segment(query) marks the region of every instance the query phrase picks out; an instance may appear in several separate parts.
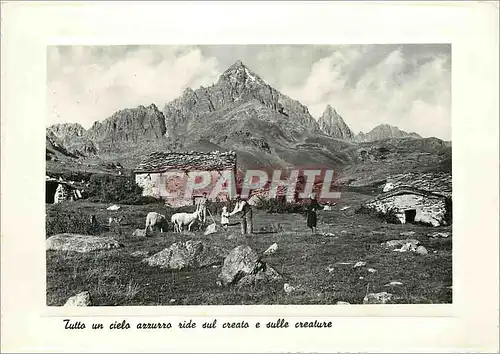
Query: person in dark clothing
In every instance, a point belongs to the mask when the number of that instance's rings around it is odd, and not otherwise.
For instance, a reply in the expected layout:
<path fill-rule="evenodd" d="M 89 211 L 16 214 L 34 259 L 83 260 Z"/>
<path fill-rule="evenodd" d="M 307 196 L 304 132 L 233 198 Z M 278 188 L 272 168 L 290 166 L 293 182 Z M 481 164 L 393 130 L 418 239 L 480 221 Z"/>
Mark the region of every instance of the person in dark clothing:
<path fill-rule="evenodd" d="M 238 194 L 236 197 L 236 204 L 234 210 L 228 215 L 231 216 L 235 214 L 241 213 L 241 232 L 244 236 L 248 233 L 253 234 L 253 214 L 252 209 L 247 200 L 241 199 Z"/>
<path fill-rule="evenodd" d="M 316 234 L 317 220 L 317 216 L 316 211 L 322 208 L 321 206 L 316 199 L 314 194 L 310 194 L 310 201 L 308 205 L 307 206 L 307 226 L 311 229 L 312 233 L 312 234 Z"/>

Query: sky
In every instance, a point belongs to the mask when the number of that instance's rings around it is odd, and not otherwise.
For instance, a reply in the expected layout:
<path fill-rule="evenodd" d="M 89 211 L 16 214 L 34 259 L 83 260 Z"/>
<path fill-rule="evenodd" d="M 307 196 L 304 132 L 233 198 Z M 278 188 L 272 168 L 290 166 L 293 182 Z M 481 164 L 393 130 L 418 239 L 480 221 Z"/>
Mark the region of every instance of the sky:
<path fill-rule="evenodd" d="M 409 132 L 416 132 L 425 137 L 432 136 L 451 141 L 451 46 L 447 44 L 382 44 L 378 45 L 240 45 L 186 46 L 50 46 L 47 50 L 47 65 L 48 125 L 66 122 L 76 122 L 88 129 L 95 121 L 101 121 L 121 109 L 155 103 L 161 111 L 165 104 L 178 97 L 186 87 L 196 88 L 213 84 L 230 65 L 239 60 L 274 88 L 307 106 L 313 117 L 319 118 L 328 104 L 335 108 L 354 132 L 367 132 L 379 124 L 391 124 Z"/>

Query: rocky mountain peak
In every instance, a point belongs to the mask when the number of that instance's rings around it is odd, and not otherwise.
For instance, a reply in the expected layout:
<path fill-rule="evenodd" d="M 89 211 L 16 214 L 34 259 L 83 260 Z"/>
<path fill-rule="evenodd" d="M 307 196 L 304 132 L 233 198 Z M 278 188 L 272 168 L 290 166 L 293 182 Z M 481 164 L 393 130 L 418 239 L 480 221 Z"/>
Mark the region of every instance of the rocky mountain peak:
<path fill-rule="evenodd" d="M 265 83 L 258 75 L 251 71 L 248 67 L 243 64 L 241 60 L 238 60 L 228 68 L 220 77 L 219 82 L 223 81 L 233 83 L 263 84 Z"/>
<path fill-rule="evenodd" d="M 321 130 L 326 134 L 336 138 L 345 140 L 349 140 L 353 139 L 354 135 L 343 119 L 332 106 L 328 103 L 322 116 L 317 120 Z"/>
<path fill-rule="evenodd" d="M 85 128 L 78 123 L 57 123 L 46 128 L 47 132 L 52 134 L 59 139 L 63 139 L 70 136 L 82 136 L 85 132 Z"/>
<path fill-rule="evenodd" d="M 337 115 L 337 112 L 329 103 L 326 107 L 325 112 L 329 114 L 332 114 Z"/>

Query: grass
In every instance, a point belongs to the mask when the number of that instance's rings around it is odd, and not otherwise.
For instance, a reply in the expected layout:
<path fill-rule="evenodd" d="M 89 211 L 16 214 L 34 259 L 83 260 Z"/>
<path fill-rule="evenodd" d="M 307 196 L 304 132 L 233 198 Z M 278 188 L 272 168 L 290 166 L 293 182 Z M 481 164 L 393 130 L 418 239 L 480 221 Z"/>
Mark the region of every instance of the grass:
<path fill-rule="evenodd" d="M 251 237 L 227 240 L 223 231 L 205 237 L 200 231 L 192 234 L 157 233 L 145 239 L 135 239 L 130 236 L 135 228 L 142 228 L 148 211 L 166 212 L 164 205 L 123 206 L 120 212 L 127 216 L 127 224 L 113 230 L 103 230 L 101 236 L 113 236 L 123 244 L 123 248 L 82 254 L 73 252 L 47 251 L 47 303 L 50 307 L 63 305 L 68 297 L 85 290 L 90 291 L 94 305 L 100 306 L 113 305 L 219 305 L 242 304 L 334 304 L 338 301 L 346 301 L 353 304 L 361 303 L 366 293 L 386 291 L 392 293 L 396 303 L 452 303 L 452 238 L 430 240 L 426 235 L 434 231 L 451 231 L 451 227 L 432 228 L 423 226 L 387 224 L 372 216 L 354 213 L 355 206 L 366 197 L 358 193 L 346 192 L 333 211 L 319 211 L 318 232 L 333 235 L 310 235 L 304 216 L 297 214 L 269 214 L 254 210 L 254 228 L 257 232 Z M 194 270 L 170 271 L 151 267 L 141 262 L 142 257 L 135 257 L 130 254 L 139 250 L 155 254 L 175 242 L 198 239 L 209 244 L 219 246 L 228 251 L 240 244 L 247 244 L 258 252 L 262 252 L 275 242 L 280 246 L 276 253 L 262 259 L 283 275 L 283 281 L 248 288 L 220 287 L 216 284 L 221 265 Z M 417 238 L 430 252 L 426 255 L 392 252 L 379 245 L 386 240 L 407 238 L 399 234 L 405 231 L 415 231 L 411 238 Z M 108 204 L 98 204 L 80 201 L 65 204 L 65 210 L 83 215 L 96 213 L 98 220 L 106 220 Z M 261 231 L 278 222 L 283 228 L 282 232 Z M 285 281 L 298 289 L 288 295 L 282 290 Z M 233 224 L 227 232 L 237 235 L 240 229 L 235 219 L 230 219 Z M 384 285 L 392 281 L 401 281 L 403 286 L 388 287 Z M 366 267 L 352 268 L 356 261 L 366 261 Z M 53 206 L 48 204 L 47 217 L 51 218 Z M 352 207 L 344 211 L 339 209 L 352 203 Z M 376 269 L 375 273 L 368 272 L 368 268 Z M 338 264 L 351 261 L 350 265 Z"/>

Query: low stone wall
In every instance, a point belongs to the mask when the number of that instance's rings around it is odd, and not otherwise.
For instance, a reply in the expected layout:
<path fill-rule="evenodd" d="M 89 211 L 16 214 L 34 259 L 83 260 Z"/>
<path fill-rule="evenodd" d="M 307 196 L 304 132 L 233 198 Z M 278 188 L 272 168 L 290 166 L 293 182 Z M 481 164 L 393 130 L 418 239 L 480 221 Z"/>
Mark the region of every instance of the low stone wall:
<path fill-rule="evenodd" d="M 378 200 L 371 201 L 366 204 L 366 207 L 381 212 L 386 213 L 391 209 L 395 211 L 398 218 L 403 224 L 406 223 L 405 210 L 416 210 L 415 222 L 421 222 L 430 224 L 434 226 L 446 225 L 445 217 L 446 209 L 445 200 L 444 198 L 423 196 L 412 194 L 402 194 Z"/>

